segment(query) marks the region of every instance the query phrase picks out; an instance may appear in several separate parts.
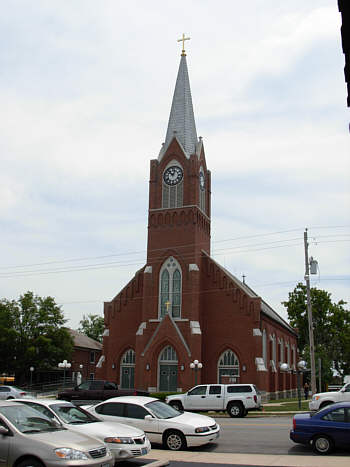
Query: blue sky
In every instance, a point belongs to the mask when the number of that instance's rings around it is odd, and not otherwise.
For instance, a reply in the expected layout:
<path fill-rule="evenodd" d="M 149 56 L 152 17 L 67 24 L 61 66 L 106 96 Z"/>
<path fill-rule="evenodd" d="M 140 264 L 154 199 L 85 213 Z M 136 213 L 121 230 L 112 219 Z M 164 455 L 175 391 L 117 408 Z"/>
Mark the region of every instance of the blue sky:
<path fill-rule="evenodd" d="M 84 313 L 102 314 L 103 302 L 112 299 L 146 261 L 149 160 L 157 157 L 165 135 L 181 50 L 177 40 L 183 32 L 190 36 L 186 49 L 198 135 L 203 136 L 208 166 L 212 172 L 212 256 L 239 278 L 245 273 L 247 283 L 285 318 L 282 302 L 304 275 L 303 230 L 309 228 L 310 252 L 319 262 L 320 274 L 313 279 L 313 285 L 331 292 L 333 300 L 350 300 L 349 286 L 350 192 L 350 143 L 348 127 L 350 115 L 346 100 L 340 32 L 341 17 L 334 0 L 296 0 L 285 2 L 254 0 L 249 2 L 215 1 L 160 1 L 136 2 L 75 0 L 3 1 L 0 22 L 0 100 L 2 104 L 0 147 L 2 162 L 0 176 L 0 298 L 16 299 L 28 289 L 41 296 L 51 295 L 61 304 L 69 325 L 76 328 Z"/>

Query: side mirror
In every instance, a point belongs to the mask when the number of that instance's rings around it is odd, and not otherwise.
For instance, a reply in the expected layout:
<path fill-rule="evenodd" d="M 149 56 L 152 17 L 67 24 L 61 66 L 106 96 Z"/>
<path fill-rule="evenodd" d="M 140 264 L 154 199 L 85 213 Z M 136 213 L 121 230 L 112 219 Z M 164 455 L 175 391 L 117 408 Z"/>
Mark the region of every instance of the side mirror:
<path fill-rule="evenodd" d="M 148 421 L 149 420 L 153 420 L 153 417 L 150 415 L 145 415 L 144 419 Z"/>

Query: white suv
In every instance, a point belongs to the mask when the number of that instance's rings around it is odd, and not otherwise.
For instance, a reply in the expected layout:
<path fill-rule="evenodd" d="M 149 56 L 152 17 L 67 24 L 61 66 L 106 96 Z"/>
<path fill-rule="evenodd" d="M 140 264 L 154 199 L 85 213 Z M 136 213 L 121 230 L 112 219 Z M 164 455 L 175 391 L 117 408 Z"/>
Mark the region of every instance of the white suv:
<path fill-rule="evenodd" d="M 254 384 L 208 384 L 204 385 L 198 385 L 191 389 L 187 393 L 174 395 L 166 397 L 166 402 L 179 410 L 200 411 L 206 411 L 210 410 L 217 411 L 226 411 L 232 417 L 243 417 L 251 410 L 259 410 L 261 407 L 261 396 L 260 392 Z"/>

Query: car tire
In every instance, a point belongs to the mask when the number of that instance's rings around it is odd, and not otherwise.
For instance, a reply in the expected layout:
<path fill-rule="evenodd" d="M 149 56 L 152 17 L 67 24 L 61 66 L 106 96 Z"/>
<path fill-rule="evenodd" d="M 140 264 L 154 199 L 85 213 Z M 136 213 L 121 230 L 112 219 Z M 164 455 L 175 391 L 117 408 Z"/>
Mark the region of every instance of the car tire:
<path fill-rule="evenodd" d="M 15 398 L 12 396 L 10 396 L 6 399 L 8 400 L 12 400 Z"/>
<path fill-rule="evenodd" d="M 235 418 L 239 418 L 243 417 L 243 414 L 245 410 L 243 407 L 241 403 L 230 403 L 227 408 L 227 412 L 230 417 Z"/>
<path fill-rule="evenodd" d="M 314 451 L 315 452 L 322 455 L 326 455 L 330 453 L 334 448 L 334 444 L 332 440 L 328 436 L 324 435 L 318 435 L 313 438 L 312 443 L 312 447 Z"/>
<path fill-rule="evenodd" d="M 17 467 L 44 467 L 44 466 L 41 462 L 34 458 L 27 458 L 19 463 L 18 465 L 17 463 Z"/>
<path fill-rule="evenodd" d="M 171 408 L 172 407 L 180 412 L 184 411 L 183 410 L 183 407 L 181 403 L 182 402 L 176 401 L 172 402 L 170 404 Z"/>
<path fill-rule="evenodd" d="M 163 443 L 164 447 L 168 449 L 173 451 L 177 451 L 186 449 L 187 446 L 186 441 L 184 436 L 181 432 L 174 430 L 169 430 L 164 434 L 163 439 Z"/>

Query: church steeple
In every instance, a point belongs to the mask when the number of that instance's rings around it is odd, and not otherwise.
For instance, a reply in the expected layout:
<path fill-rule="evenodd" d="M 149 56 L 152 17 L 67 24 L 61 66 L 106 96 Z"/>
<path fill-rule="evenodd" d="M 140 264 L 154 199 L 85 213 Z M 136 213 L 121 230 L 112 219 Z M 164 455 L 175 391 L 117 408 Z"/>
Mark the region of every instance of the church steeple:
<path fill-rule="evenodd" d="M 196 150 L 198 142 L 195 122 L 192 101 L 188 71 L 185 51 L 183 47 L 177 78 L 168 125 L 165 142 L 159 154 L 159 161 L 162 158 L 173 138 L 176 137 L 181 144 L 187 158 L 192 154 L 196 153 Z M 186 40 L 183 36 L 182 42 Z"/>

